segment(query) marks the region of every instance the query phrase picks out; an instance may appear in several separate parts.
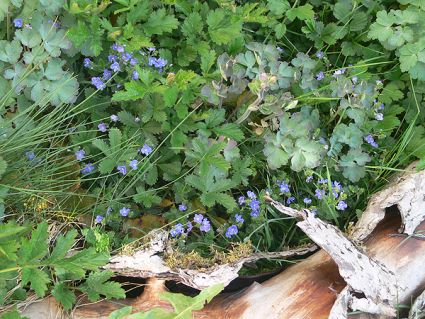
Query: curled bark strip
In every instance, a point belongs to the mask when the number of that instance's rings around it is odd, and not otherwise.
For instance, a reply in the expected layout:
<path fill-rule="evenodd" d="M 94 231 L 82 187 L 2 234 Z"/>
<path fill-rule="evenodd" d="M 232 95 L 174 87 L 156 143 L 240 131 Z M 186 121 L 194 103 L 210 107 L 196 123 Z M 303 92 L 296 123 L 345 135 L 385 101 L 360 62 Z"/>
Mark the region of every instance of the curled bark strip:
<path fill-rule="evenodd" d="M 166 265 L 162 257 L 158 254 L 167 250 L 168 233 L 156 231 L 151 236 L 149 247 L 135 252 L 130 255 L 120 255 L 113 257 L 105 268 L 112 269 L 116 274 L 132 277 L 136 277 L 145 278 L 154 277 L 167 280 L 173 280 L 178 281 L 188 286 L 201 290 L 214 284 L 221 283 L 226 286 L 234 279 L 238 277 L 238 273 L 244 263 L 250 262 L 265 258 L 269 259 L 276 258 L 285 258 L 298 255 L 304 255 L 312 252 L 317 249 L 317 245 L 311 245 L 279 252 L 253 254 L 234 263 L 230 264 L 217 265 L 208 269 L 201 270 L 181 269 L 172 269 Z"/>
<path fill-rule="evenodd" d="M 339 272 L 349 286 L 351 290 L 364 294 L 367 299 L 363 299 L 352 298 L 351 303 L 352 310 L 364 310 L 368 306 L 369 312 L 387 315 L 395 315 L 395 309 L 390 306 L 396 303 L 400 291 L 406 290 L 404 284 L 400 282 L 392 271 L 385 265 L 369 257 L 337 228 L 317 218 L 307 210 L 297 213 L 292 208 L 289 212 L 291 216 L 301 216 L 304 220 L 297 223 L 297 226 L 303 230 L 311 239 L 329 254 L 338 266 Z M 269 197 L 266 199 L 277 209 L 283 213 L 287 213 L 288 209 L 284 208 Z"/>
<path fill-rule="evenodd" d="M 350 238 L 357 240 L 364 240 L 376 227 L 379 222 L 384 218 L 386 208 L 396 205 L 400 212 L 402 220 L 402 224 L 401 231 L 409 235 L 413 234 L 418 225 L 425 219 L 425 195 L 424 191 L 425 187 L 425 170 L 415 172 L 415 162 L 406 169 L 406 173 L 396 176 L 390 184 L 383 190 L 374 194 L 371 198 L 365 211 L 354 228 Z"/>
<path fill-rule="evenodd" d="M 408 319 L 419 319 L 424 318 L 425 314 L 425 291 L 424 291 L 417 297 L 413 304 L 409 313 L 409 315 Z"/>

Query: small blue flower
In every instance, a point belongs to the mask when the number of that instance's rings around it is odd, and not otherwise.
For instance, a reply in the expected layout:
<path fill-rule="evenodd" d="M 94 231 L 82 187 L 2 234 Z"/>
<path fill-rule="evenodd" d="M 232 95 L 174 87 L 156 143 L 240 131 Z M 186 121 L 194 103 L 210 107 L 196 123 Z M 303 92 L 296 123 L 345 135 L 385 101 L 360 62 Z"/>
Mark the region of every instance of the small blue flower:
<path fill-rule="evenodd" d="M 242 206 L 243 205 L 244 205 L 246 200 L 244 196 L 240 196 L 238 199 L 238 204 Z"/>
<path fill-rule="evenodd" d="M 278 183 L 279 188 L 281 193 L 289 193 L 290 191 L 289 185 L 284 182 L 280 182 L 282 183 Z"/>
<path fill-rule="evenodd" d="M 139 74 L 135 69 L 132 73 L 131 79 L 132 78 L 133 80 L 137 80 L 139 78 Z"/>
<path fill-rule="evenodd" d="M 153 150 L 152 149 L 148 144 L 144 144 L 142 148 L 139 149 L 139 153 L 143 154 L 143 155 L 147 156 L 151 154 Z"/>
<path fill-rule="evenodd" d="M 340 182 L 336 181 L 332 181 L 334 182 L 332 184 L 334 189 L 339 192 L 340 191 L 342 190 L 342 186 Z"/>
<path fill-rule="evenodd" d="M 32 151 L 27 151 L 26 150 L 25 155 L 29 161 L 35 160 L 34 159 L 36 156 L 34 152 Z"/>
<path fill-rule="evenodd" d="M 137 65 L 138 64 L 138 60 L 135 58 L 131 58 L 130 61 L 130 65 L 133 66 Z"/>
<path fill-rule="evenodd" d="M 205 217 L 201 214 L 195 214 L 194 219 L 193 219 L 195 223 L 199 223 L 198 224 L 202 223 L 202 222 L 204 218 Z"/>
<path fill-rule="evenodd" d="M 323 198 L 325 195 L 325 191 L 320 189 L 316 189 L 315 191 L 315 195 L 319 200 L 323 199 Z"/>
<path fill-rule="evenodd" d="M 306 204 L 311 204 L 312 200 L 309 198 L 304 198 L 303 202 Z"/>
<path fill-rule="evenodd" d="M 320 72 L 316 74 L 316 80 L 320 81 L 321 80 L 325 77 L 325 75 L 323 71 L 320 71 Z"/>
<path fill-rule="evenodd" d="M 167 65 L 168 61 L 162 58 L 149 57 L 148 61 L 148 65 L 150 66 L 154 66 L 156 68 L 160 70 Z"/>
<path fill-rule="evenodd" d="M 29 24 L 25 24 L 24 27 L 28 29 L 32 29 L 32 26 Z"/>
<path fill-rule="evenodd" d="M 352 78 L 352 82 L 355 84 L 357 84 L 358 81 L 358 77 L 357 76 L 353 76 Z"/>
<path fill-rule="evenodd" d="M 108 207 L 106 211 L 106 212 L 108 215 L 111 211 L 112 213 L 112 208 L 110 207 Z"/>
<path fill-rule="evenodd" d="M 127 171 L 127 169 L 125 165 L 121 165 L 117 166 L 118 173 L 119 171 L 122 175 L 126 175 Z"/>
<path fill-rule="evenodd" d="M 295 197 L 291 197 L 293 196 L 289 197 L 288 197 L 286 201 L 286 204 L 289 205 L 293 202 L 295 201 Z"/>
<path fill-rule="evenodd" d="M 184 233 L 184 228 L 182 224 L 180 223 L 177 224 L 171 229 L 170 234 L 173 238 L 174 237 L 178 236 Z"/>
<path fill-rule="evenodd" d="M 121 216 L 125 217 L 129 215 L 130 211 L 130 208 L 122 207 L 124 208 L 121 208 L 119 212 Z"/>
<path fill-rule="evenodd" d="M 204 218 L 199 228 L 201 230 L 199 231 L 205 232 L 209 232 L 211 229 L 210 221 L 206 218 Z"/>
<path fill-rule="evenodd" d="M 113 122 L 115 122 L 119 121 L 119 117 L 116 115 L 114 114 L 110 116 L 110 120 Z"/>
<path fill-rule="evenodd" d="M 379 146 L 375 141 L 373 137 L 371 136 L 373 135 L 368 134 L 370 135 L 368 135 L 365 137 L 364 138 L 365 141 L 373 147 L 376 148 Z"/>
<path fill-rule="evenodd" d="M 115 72 L 119 72 L 121 70 L 120 66 L 118 62 L 113 62 L 110 67 L 110 69 L 114 71 Z"/>
<path fill-rule="evenodd" d="M 332 191 L 333 195 L 334 198 L 338 198 L 339 197 L 339 193 L 334 190 Z"/>
<path fill-rule="evenodd" d="M 378 110 L 383 110 L 385 107 L 384 103 L 380 104 L 380 106 L 378 108 Z"/>
<path fill-rule="evenodd" d="M 326 179 L 321 179 L 317 182 L 320 184 L 324 184 L 328 183 L 328 180 Z"/>
<path fill-rule="evenodd" d="M 23 19 L 21 18 L 17 18 L 13 20 L 14 26 L 17 28 L 22 28 L 23 24 Z"/>
<path fill-rule="evenodd" d="M 118 58 L 117 56 L 113 55 L 108 55 L 108 61 L 112 63 L 112 62 L 116 62 Z"/>
<path fill-rule="evenodd" d="M 337 70 L 334 72 L 333 77 L 338 77 L 336 76 L 341 75 L 345 73 L 346 69 L 344 67 L 343 69 Z"/>
<path fill-rule="evenodd" d="M 237 214 L 235 216 L 235 221 L 238 223 L 244 223 L 244 218 L 241 216 L 243 215 Z"/>
<path fill-rule="evenodd" d="M 80 172 L 84 175 L 91 173 L 95 168 L 93 164 L 91 163 L 87 163 Z"/>
<path fill-rule="evenodd" d="M 151 52 L 157 51 L 156 50 L 156 48 L 154 47 L 148 47 L 148 51 Z"/>
<path fill-rule="evenodd" d="M 123 53 L 125 49 L 124 50 L 124 46 L 116 44 L 115 42 L 112 46 L 112 50 L 116 51 L 120 53 Z"/>
<path fill-rule="evenodd" d="M 133 170 L 137 170 L 138 168 L 138 162 L 135 158 L 134 160 L 131 160 L 129 164 L 130 168 Z"/>
<path fill-rule="evenodd" d="M 256 199 L 257 198 L 255 193 L 252 191 L 247 191 L 247 194 L 248 198 L 252 199 Z"/>
<path fill-rule="evenodd" d="M 193 228 L 193 226 L 191 222 L 189 222 L 191 221 L 187 222 L 186 227 L 187 225 L 187 232 L 190 232 Z"/>
<path fill-rule="evenodd" d="M 345 203 L 346 202 L 341 200 L 340 203 L 339 201 L 336 207 L 337 210 L 344 210 L 349 206 Z"/>
<path fill-rule="evenodd" d="M 106 87 L 105 83 L 104 83 L 100 77 L 92 77 L 91 81 L 94 86 L 95 86 L 97 90 L 104 90 Z"/>
<path fill-rule="evenodd" d="M 375 115 L 375 119 L 379 121 L 382 121 L 384 119 L 384 115 L 381 113 L 376 113 Z"/>
<path fill-rule="evenodd" d="M 285 52 L 284 51 L 284 49 L 278 46 L 275 48 L 281 53 Z"/>
<path fill-rule="evenodd" d="M 107 81 L 108 80 L 112 77 L 112 72 L 110 70 L 106 69 L 104 69 L 103 74 L 103 80 Z"/>
<path fill-rule="evenodd" d="M 91 68 L 92 66 L 92 61 L 88 58 L 84 58 L 83 62 L 83 66 L 86 68 Z"/>
<path fill-rule="evenodd" d="M 108 131 L 107 130 L 107 125 L 105 123 L 101 122 L 98 126 L 99 131 L 104 132 Z"/>
<path fill-rule="evenodd" d="M 260 209 L 260 202 L 257 200 L 252 200 L 249 204 L 249 205 L 253 212 L 254 211 L 259 211 Z"/>
<path fill-rule="evenodd" d="M 77 150 L 75 153 L 75 156 L 78 161 L 81 161 L 85 156 L 85 151 L 83 149 L 79 149 L 81 150 Z"/>
<path fill-rule="evenodd" d="M 324 57 L 324 53 L 322 51 L 318 51 L 316 54 L 316 56 L 318 59 L 322 59 Z"/>
<path fill-rule="evenodd" d="M 309 176 L 306 178 L 306 182 L 309 183 L 313 180 L 313 176 Z"/>
<path fill-rule="evenodd" d="M 95 219 L 95 223 L 101 223 L 103 221 L 104 217 L 100 215 L 97 215 Z"/>
<path fill-rule="evenodd" d="M 132 59 L 132 54 L 127 52 L 126 52 L 121 55 L 123 56 L 121 56 L 123 61 L 126 62 L 130 61 L 131 57 Z"/>
<path fill-rule="evenodd" d="M 236 225 L 231 225 L 233 226 L 228 227 L 226 231 L 225 236 L 228 238 L 230 238 L 238 233 L 238 229 Z"/>
<path fill-rule="evenodd" d="M 260 215 L 260 212 L 258 211 L 253 211 L 255 210 L 251 211 L 250 215 L 251 217 L 256 218 Z"/>
<path fill-rule="evenodd" d="M 179 211 L 183 212 L 187 210 L 187 206 L 186 205 L 182 203 L 182 204 L 179 205 L 178 208 Z"/>

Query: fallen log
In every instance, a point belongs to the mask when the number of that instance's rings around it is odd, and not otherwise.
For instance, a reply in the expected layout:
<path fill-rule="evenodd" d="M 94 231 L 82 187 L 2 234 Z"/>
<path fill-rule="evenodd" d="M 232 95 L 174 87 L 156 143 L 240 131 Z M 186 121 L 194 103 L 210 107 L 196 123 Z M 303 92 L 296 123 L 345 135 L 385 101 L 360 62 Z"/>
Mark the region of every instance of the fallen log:
<path fill-rule="evenodd" d="M 266 318 L 270 319 L 285 318 L 297 319 L 306 318 L 318 319 L 325 318 L 391 318 L 407 316 L 398 310 L 398 305 L 403 304 L 409 306 L 425 289 L 425 242 L 421 232 L 425 231 L 424 213 L 425 209 L 425 172 L 412 172 L 415 166 L 410 166 L 406 174 L 398 177 L 389 187 L 374 195 L 364 214 L 351 235 L 345 235 L 333 226 L 322 221 L 307 211 L 298 211 L 291 209 L 269 199 L 272 205 L 284 214 L 300 219 L 297 225 L 322 249 L 316 253 L 261 284 L 255 283 L 246 289 L 235 293 L 224 293 L 218 296 L 201 311 L 195 313 L 196 318 L 234 319 L 239 318 L 249 319 Z M 132 305 L 135 311 L 147 310 L 158 306 L 171 309 L 171 305 L 160 300 L 157 295 L 165 289 L 164 280 L 153 277 L 148 281 L 143 294 L 136 298 L 116 301 L 104 301 L 93 304 L 85 304 L 82 300 L 73 311 L 72 318 L 107 318 L 112 311 L 127 305 Z M 32 304 L 23 313 L 30 318 L 47 318 L 36 315 Z M 416 309 L 423 309 L 423 295 L 417 299 Z M 413 310 L 411 317 L 416 316 L 417 310 Z M 349 314 L 353 310 L 358 310 L 357 314 Z"/>

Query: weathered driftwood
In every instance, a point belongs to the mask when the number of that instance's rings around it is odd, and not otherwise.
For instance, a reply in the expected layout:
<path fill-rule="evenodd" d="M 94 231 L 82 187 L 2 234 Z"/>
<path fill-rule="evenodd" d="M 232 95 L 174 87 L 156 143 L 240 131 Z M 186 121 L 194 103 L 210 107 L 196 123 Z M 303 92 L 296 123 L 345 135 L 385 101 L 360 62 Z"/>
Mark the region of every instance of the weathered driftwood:
<path fill-rule="evenodd" d="M 390 318 L 395 316 L 397 303 L 408 305 L 425 289 L 425 240 L 413 235 L 425 229 L 424 213 L 425 209 L 425 172 L 409 173 L 399 176 L 398 181 L 373 196 L 363 216 L 350 236 L 346 236 L 339 230 L 315 217 L 307 211 L 297 211 L 286 207 L 269 199 L 274 206 L 283 213 L 299 219 L 298 225 L 322 250 L 295 265 L 289 267 L 283 272 L 261 284 L 253 284 L 248 288 L 237 293 L 219 295 L 203 310 L 195 314 L 196 318 L 233 319 L 240 318 L 249 319 L 266 318 L 270 319 L 285 318 L 297 319 L 306 318 L 318 319 L 325 318 Z M 147 282 L 146 289 L 140 297 L 121 301 L 104 301 L 93 304 L 79 304 L 72 314 L 72 318 L 106 318 L 110 312 L 125 305 L 132 305 L 135 310 L 145 310 L 159 306 L 170 308 L 170 305 L 159 300 L 158 293 L 165 289 L 162 280 L 153 278 Z M 370 314 L 349 315 L 348 311 L 357 309 Z M 30 315 L 34 313 L 29 306 L 25 314 L 31 318 L 47 318 Z M 423 297 L 418 297 L 416 303 L 419 310 L 423 305 Z M 394 208 L 386 210 L 395 205 L 399 208 L 399 212 Z M 404 230 L 405 234 L 400 234 L 398 230 Z"/>

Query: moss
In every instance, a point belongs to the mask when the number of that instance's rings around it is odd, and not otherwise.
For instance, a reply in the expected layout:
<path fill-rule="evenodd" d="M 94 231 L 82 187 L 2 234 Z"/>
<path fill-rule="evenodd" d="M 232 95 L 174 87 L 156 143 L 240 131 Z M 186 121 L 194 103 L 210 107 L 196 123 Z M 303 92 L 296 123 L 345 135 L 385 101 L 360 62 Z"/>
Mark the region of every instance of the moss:
<path fill-rule="evenodd" d="M 166 265 L 172 269 L 182 268 L 187 269 L 197 269 L 197 270 L 209 268 L 213 266 L 238 262 L 241 258 L 249 257 L 253 253 L 253 249 L 251 243 L 237 243 L 232 245 L 231 249 L 226 252 L 222 251 L 218 251 L 210 247 L 211 257 L 203 257 L 198 252 L 192 251 L 187 253 L 177 250 L 175 250 L 165 254 L 164 259 Z"/>

